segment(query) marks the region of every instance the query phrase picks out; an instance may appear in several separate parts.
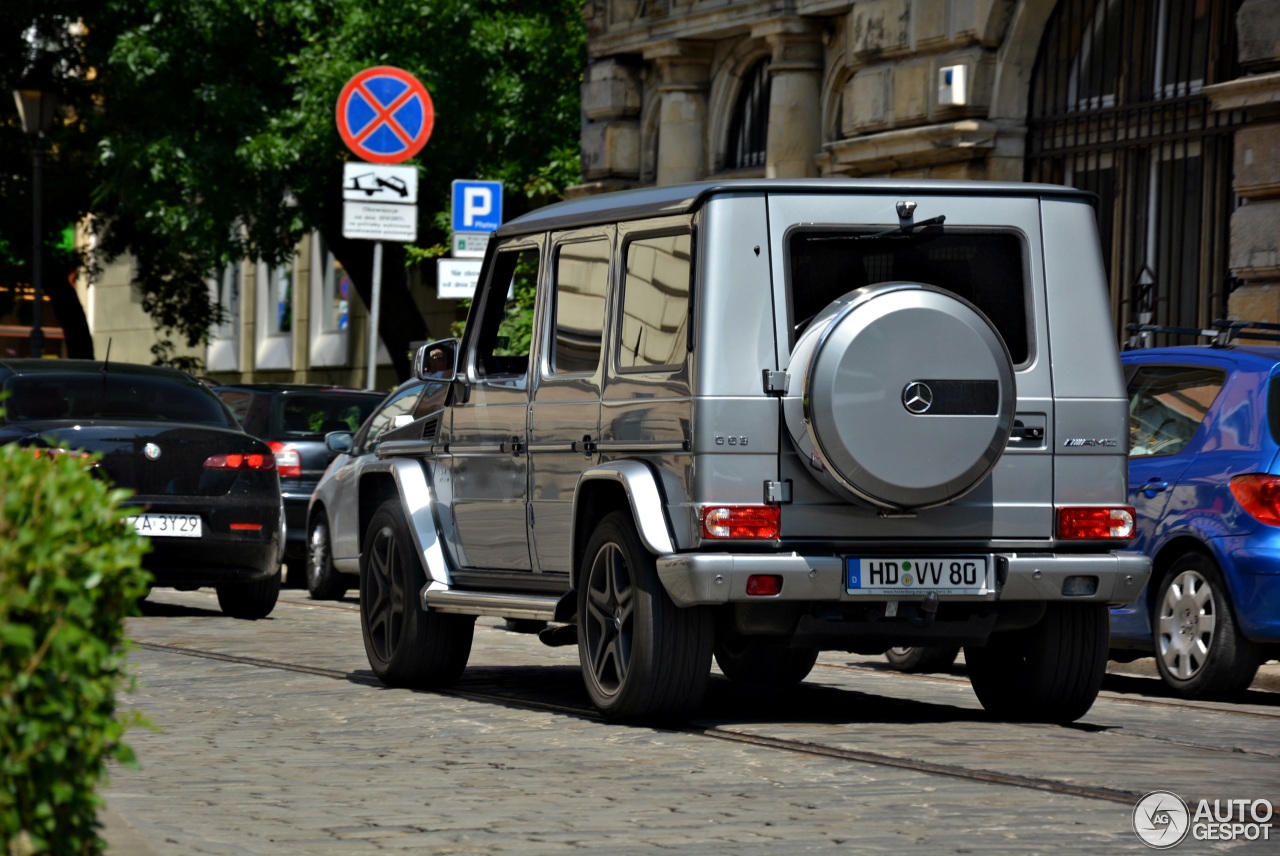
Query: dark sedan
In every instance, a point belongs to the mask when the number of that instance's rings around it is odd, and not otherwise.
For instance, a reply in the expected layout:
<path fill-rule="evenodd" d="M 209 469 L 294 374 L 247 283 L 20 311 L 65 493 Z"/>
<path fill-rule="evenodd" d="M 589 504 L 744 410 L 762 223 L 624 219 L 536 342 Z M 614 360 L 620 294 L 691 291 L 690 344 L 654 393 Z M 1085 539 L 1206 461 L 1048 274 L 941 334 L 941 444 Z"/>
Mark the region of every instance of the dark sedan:
<path fill-rule="evenodd" d="M 38 453 L 43 449 L 78 450 L 102 455 L 95 467 L 115 484 L 134 492 L 125 504 L 137 511 L 129 520 L 152 544 L 143 564 L 154 576 L 154 585 L 188 590 L 214 585 L 222 611 L 234 617 L 255 619 L 269 615 L 277 602 L 281 581 L 283 511 L 274 455 L 266 444 L 244 432 L 224 405 L 211 391 L 184 372 L 158 367 L 90 361 L 84 360 L 0 360 L 0 444 L 18 443 Z"/>
<path fill-rule="evenodd" d="M 384 393 L 318 385 L 274 383 L 250 383 L 214 387 L 214 391 L 231 410 L 248 433 L 265 441 L 275 454 L 286 516 L 285 560 L 288 568 L 290 585 L 301 585 L 306 577 L 307 538 L 307 509 L 316 484 L 336 454 L 325 445 L 325 434 L 335 431 L 355 432 L 383 399 Z"/>

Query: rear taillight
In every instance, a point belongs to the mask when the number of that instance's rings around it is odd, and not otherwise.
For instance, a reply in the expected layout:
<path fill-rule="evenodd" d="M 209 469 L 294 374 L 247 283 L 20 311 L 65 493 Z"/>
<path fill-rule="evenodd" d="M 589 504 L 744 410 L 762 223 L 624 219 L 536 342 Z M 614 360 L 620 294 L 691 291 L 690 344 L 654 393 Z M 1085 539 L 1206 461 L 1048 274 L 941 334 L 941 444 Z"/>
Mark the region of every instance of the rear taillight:
<path fill-rule="evenodd" d="M 1135 534 L 1135 510 L 1129 506 L 1115 507 L 1082 506 L 1084 507 L 1061 507 L 1057 508 L 1058 520 L 1058 538 L 1064 540 L 1091 540 L 1100 539 L 1125 540 L 1132 539 Z"/>
<path fill-rule="evenodd" d="M 277 468 L 280 476 L 286 478 L 300 478 L 302 474 L 301 459 L 300 453 L 294 446 L 278 441 L 272 441 L 267 443 L 275 455 Z"/>
<path fill-rule="evenodd" d="M 276 468 L 276 458 L 271 454 L 253 453 L 231 453 L 211 456 L 204 462 L 203 467 L 210 469 L 228 469 L 271 470 Z"/>
<path fill-rule="evenodd" d="M 708 506 L 700 508 L 700 515 L 704 537 L 718 539 L 736 539 L 775 540 L 780 537 L 780 506 L 749 506 L 733 505 L 731 506 Z"/>
<path fill-rule="evenodd" d="M 1230 482 L 1230 490 L 1237 501 L 1246 512 L 1261 523 L 1273 526 L 1280 526 L 1280 476 L 1261 474 L 1247 474 L 1234 477 Z"/>

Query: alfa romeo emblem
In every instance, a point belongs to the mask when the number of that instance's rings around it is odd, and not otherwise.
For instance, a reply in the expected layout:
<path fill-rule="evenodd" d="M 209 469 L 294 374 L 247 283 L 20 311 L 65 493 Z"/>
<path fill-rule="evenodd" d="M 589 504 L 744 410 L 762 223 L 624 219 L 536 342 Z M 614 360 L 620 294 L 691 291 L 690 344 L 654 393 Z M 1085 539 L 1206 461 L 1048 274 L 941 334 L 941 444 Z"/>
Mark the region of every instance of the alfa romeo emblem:
<path fill-rule="evenodd" d="M 902 395 L 902 400 L 905 407 L 910 413 L 917 415 L 927 413 L 933 404 L 934 395 L 932 390 L 927 384 L 918 381 L 909 383 L 905 388 Z"/>
<path fill-rule="evenodd" d="M 145 457 L 149 460 L 157 460 L 161 455 L 161 449 L 156 443 L 148 442 L 143 449 Z"/>

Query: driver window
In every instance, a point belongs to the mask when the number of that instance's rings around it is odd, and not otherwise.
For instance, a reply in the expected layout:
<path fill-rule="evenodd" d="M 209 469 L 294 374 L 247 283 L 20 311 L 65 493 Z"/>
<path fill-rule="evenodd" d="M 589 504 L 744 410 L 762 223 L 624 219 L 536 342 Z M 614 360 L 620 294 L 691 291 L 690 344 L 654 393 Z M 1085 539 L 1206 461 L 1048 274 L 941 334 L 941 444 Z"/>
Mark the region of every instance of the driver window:
<path fill-rule="evenodd" d="M 500 252 L 495 258 L 483 304 L 477 341 L 475 368 L 481 379 L 510 379 L 523 378 L 527 375 L 532 336 L 540 253 L 534 247 Z"/>
<path fill-rule="evenodd" d="M 1183 450 L 1192 439 L 1224 383 L 1224 374 L 1218 370 L 1187 366 L 1140 366 L 1129 381 L 1130 457 L 1137 457 L 1175 454 Z"/>
<path fill-rule="evenodd" d="M 374 413 L 370 418 L 365 429 L 365 435 L 356 454 L 361 454 L 376 450 L 381 436 L 384 432 L 391 428 L 396 417 L 405 414 L 411 414 L 423 387 L 414 383 L 409 383 L 392 393 Z"/>

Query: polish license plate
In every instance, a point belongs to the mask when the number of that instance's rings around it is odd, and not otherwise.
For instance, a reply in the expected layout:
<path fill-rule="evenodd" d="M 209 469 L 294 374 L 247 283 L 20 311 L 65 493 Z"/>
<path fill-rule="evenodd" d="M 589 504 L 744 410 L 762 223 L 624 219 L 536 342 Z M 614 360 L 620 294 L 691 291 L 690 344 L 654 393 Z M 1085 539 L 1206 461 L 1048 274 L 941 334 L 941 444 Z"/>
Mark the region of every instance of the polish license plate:
<path fill-rule="evenodd" d="M 986 595 L 994 591 L 990 575 L 991 563 L 988 556 L 968 556 L 963 557 L 889 558 L 849 558 L 846 562 L 846 590 L 849 595 L 908 596 L 932 592 L 941 595 Z"/>
<path fill-rule="evenodd" d="M 138 533 L 147 536 L 202 538 L 202 520 L 199 515 L 177 514 L 142 514 L 127 518 L 128 522 L 133 525 Z"/>

